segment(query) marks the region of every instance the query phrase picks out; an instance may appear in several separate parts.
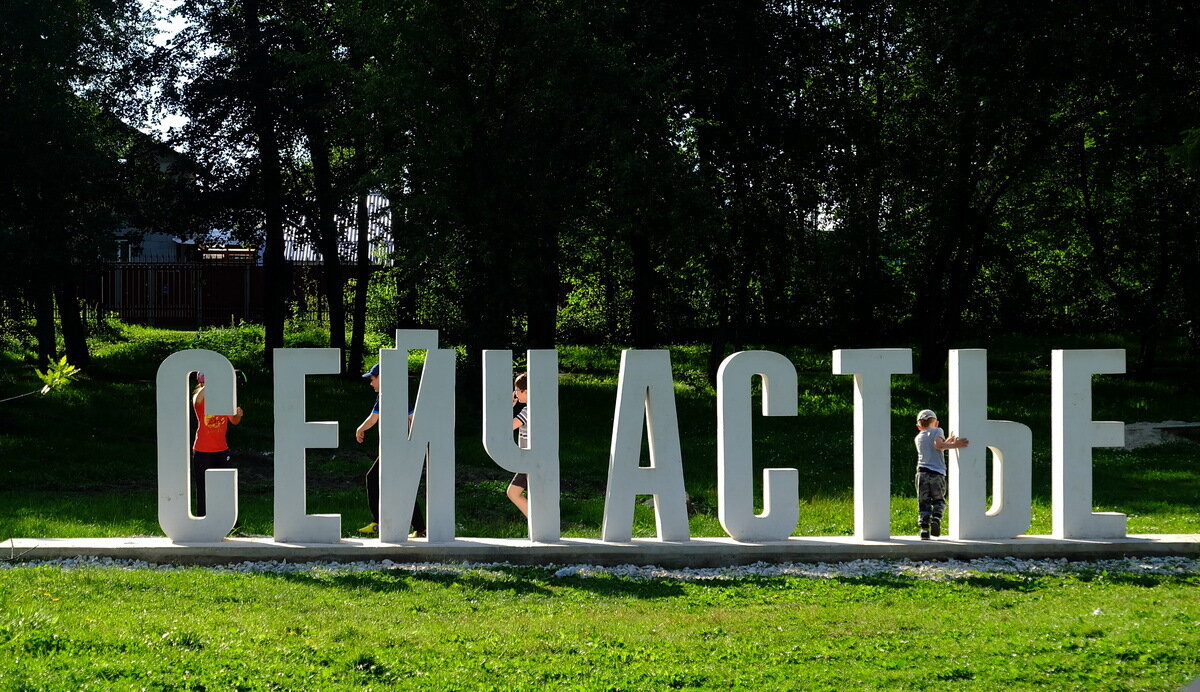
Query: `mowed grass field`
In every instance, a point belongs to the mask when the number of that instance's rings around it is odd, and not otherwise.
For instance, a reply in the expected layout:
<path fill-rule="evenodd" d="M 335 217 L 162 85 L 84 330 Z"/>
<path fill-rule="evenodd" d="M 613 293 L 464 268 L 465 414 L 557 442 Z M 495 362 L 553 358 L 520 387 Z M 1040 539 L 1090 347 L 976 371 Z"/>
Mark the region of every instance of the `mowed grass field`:
<path fill-rule="evenodd" d="M 766 577 L 706 581 L 636 580 L 612 576 L 554 577 L 551 568 L 488 567 L 447 574 L 394 570 L 284 574 L 241 574 L 199 569 L 168 571 L 20 566 L 0 571 L 0 689 L 778 689 L 1177 689 L 1200 673 L 1200 574 L 1163 576 L 1099 572 L 1058 576 L 975 574 L 938 582 L 899 575 L 826 579 Z M 238 396 L 247 416 L 229 435 L 239 468 L 243 528 L 252 533 L 271 534 L 271 382 L 254 364 L 254 329 L 187 333 L 122 327 L 96 346 L 97 362 L 85 378 L 56 393 L 5 404 L 0 444 L 0 537 L 162 535 L 156 521 L 153 376 L 161 358 L 182 347 L 207 347 L 224 352 L 249 375 Z M 800 473 L 801 513 L 796 535 L 851 535 L 852 392 L 850 378 L 831 375 L 829 352 L 786 351 L 800 372 L 800 416 L 755 419 L 755 467 L 795 467 Z M 620 350 L 613 348 L 561 347 L 563 531 L 571 536 L 599 536 Z M 1125 512 L 1132 533 L 1200 533 L 1200 446 L 1181 442 L 1135 450 L 1095 450 L 1095 509 Z M 314 377 L 309 380 L 308 419 L 340 422 L 340 447 L 309 452 L 309 511 L 340 513 L 347 536 L 369 519 L 361 480 L 375 452 L 352 439 L 374 396 L 359 378 Z M 990 417 L 1022 422 L 1034 430 L 1034 532 L 1049 533 L 1049 349 L 1123 346 L 1119 338 L 1054 342 L 1014 341 L 990 349 Z M 716 518 L 715 395 L 704 377 L 704 348 L 673 347 L 672 354 L 692 535 L 725 535 Z M 457 431 L 458 535 L 523 536 L 526 526 L 502 492 L 509 478 L 482 451 L 477 401 L 460 399 Z M 1194 365 L 1176 343 L 1156 378 L 1096 377 L 1095 420 L 1200 420 Z M 892 533 L 914 534 L 912 417 L 919 408 L 946 409 L 946 385 L 898 375 L 893 385 Z M 0 391 L 17 393 L 37 388 L 32 372 L 11 353 L 0 362 Z M 652 510 L 639 505 L 634 535 L 655 535 Z M 311 335 L 292 335 L 291 345 L 322 345 Z"/>
<path fill-rule="evenodd" d="M 605 576 L 556 578 L 541 568 L 480 568 L 453 575 L 383 570 L 363 573 L 235 574 L 193 568 L 171 572 L 93 568 L 71 570 L 43 567 L 0 571 L 0 689 L 323 690 L 327 689 L 632 690 L 685 689 L 1037 689 L 1175 690 L 1200 672 L 1200 577 L 1093 573 L 1067 576 L 984 575 L 941 582 L 894 576 L 830 579 L 779 577 L 707 581 L 633 580 Z"/>

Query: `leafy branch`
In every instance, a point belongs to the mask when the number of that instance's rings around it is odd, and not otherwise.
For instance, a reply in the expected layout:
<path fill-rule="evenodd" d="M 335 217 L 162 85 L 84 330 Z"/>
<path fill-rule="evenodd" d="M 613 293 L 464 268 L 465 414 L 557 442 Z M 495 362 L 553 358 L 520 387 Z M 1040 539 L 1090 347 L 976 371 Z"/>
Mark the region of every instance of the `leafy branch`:
<path fill-rule="evenodd" d="M 35 394 L 44 395 L 57 388 L 63 387 L 70 383 L 71 379 L 80 372 L 79 368 L 69 363 L 64 355 L 58 362 L 52 362 L 46 369 L 44 373 L 35 369 L 35 372 L 43 383 L 41 388 L 15 396 L 0 400 L 1 404 Z"/>

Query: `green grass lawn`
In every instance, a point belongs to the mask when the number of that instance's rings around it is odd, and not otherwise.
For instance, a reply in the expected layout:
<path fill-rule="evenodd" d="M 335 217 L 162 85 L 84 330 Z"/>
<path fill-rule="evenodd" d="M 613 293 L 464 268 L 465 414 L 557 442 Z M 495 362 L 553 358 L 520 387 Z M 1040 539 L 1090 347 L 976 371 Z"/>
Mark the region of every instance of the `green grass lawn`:
<path fill-rule="evenodd" d="M 1200 574 L 1165 576 L 1101 572 L 1063 575 L 973 575 L 936 582 L 903 575 L 850 578 L 763 577 L 707 581 L 639 580 L 610 576 L 555 578 L 549 569 L 495 567 L 450 574 L 404 571 L 240 574 L 200 569 L 168 571 L 18 566 L 0 571 L 0 690 L 117 689 L 665 689 L 1177 689 L 1200 673 Z M 254 328 L 191 333 L 125 327 L 96 346 L 96 367 L 69 389 L 4 405 L 0 437 L 0 537 L 161 535 L 156 518 L 153 376 L 161 359 L 178 348 L 200 346 L 220 350 L 250 374 L 238 397 L 247 419 L 229 434 L 238 463 L 243 528 L 253 533 L 271 534 L 271 384 L 254 363 Z M 829 352 L 788 351 L 800 374 L 800 416 L 755 419 L 755 467 L 796 467 L 800 474 L 801 512 L 796 535 L 845 535 L 853 533 L 851 379 L 831 375 Z M 619 355 L 615 348 L 563 347 L 561 351 L 563 526 L 567 536 L 599 536 Z M 1126 512 L 1133 533 L 1200 533 L 1200 446 L 1183 442 L 1133 451 L 1095 451 L 1095 509 Z M 373 394 L 358 378 L 311 377 L 307 417 L 341 423 L 339 448 L 309 452 L 309 511 L 341 513 L 347 535 L 368 519 L 362 479 L 374 453 L 353 441 L 353 430 L 369 410 Z M 1012 341 L 991 351 L 989 415 L 1030 425 L 1034 435 L 1034 533 L 1050 532 L 1049 357 L 1050 347 L 1113 347 L 1120 339 L 1071 342 Z M 672 348 L 692 535 L 724 535 L 716 519 L 715 395 L 704 377 L 703 348 Z M 524 536 L 524 521 L 502 494 L 509 477 L 481 449 L 477 401 L 459 400 L 457 451 L 459 536 Z M 1174 343 L 1158 378 L 1100 377 L 1095 382 L 1095 420 L 1200 420 L 1194 365 Z M 892 533 L 913 533 L 912 414 L 922 408 L 946 409 L 946 386 L 897 376 L 893 387 Z M 0 394 L 36 389 L 37 381 L 17 355 L 0 352 Z M 638 506 L 634 535 L 654 535 L 652 511 Z M 292 346 L 319 345 L 319 337 L 290 335 Z"/>
<path fill-rule="evenodd" d="M 495 567 L 452 574 L 388 571 L 239 574 L 197 569 L 170 571 L 37 567 L 0 571 L 0 690 L 22 689 L 282 689 L 672 689 L 1106 689 L 1175 690 L 1200 673 L 1200 575 L 1158 576 L 1097 573 L 1047 576 L 983 574 L 941 582 L 894 575 L 832 579 L 781 577 L 701 581 L 633 580 L 608 576 L 554 578 L 549 569 Z"/>

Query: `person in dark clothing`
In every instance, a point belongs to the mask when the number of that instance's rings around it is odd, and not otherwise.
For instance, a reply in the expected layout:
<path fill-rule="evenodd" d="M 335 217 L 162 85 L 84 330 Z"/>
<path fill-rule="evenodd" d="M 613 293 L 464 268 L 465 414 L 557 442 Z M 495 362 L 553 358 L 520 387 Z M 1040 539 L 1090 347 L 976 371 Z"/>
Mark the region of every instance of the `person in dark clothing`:
<path fill-rule="evenodd" d="M 359 533 L 366 535 L 374 535 L 378 533 L 379 511 L 379 470 L 380 460 L 377 456 L 365 477 L 369 506 L 372 517 L 372 522 L 359 529 Z M 366 431 L 378 424 L 380 415 L 379 400 L 380 379 L 378 363 L 363 375 L 363 379 L 367 379 L 376 393 L 376 399 L 371 412 L 356 430 L 356 441 L 360 443 L 364 442 Z M 411 524 L 412 530 L 410 537 L 426 537 L 426 525 L 419 501 L 415 501 Z M 410 424 L 412 419 L 411 410 L 408 417 Z"/>

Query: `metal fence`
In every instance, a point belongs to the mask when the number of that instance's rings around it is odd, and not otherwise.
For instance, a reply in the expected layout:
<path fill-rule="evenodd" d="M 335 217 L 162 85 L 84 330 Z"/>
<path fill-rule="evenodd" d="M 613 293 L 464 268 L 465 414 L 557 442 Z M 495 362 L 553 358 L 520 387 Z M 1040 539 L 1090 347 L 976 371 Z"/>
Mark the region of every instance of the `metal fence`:
<path fill-rule="evenodd" d="M 101 312 L 117 316 L 125 322 L 170 328 L 193 329 L 230 324 L 237 321 L 261 322 L 263 315 L 263 267 L 249 263 L 156 263 L 112 264 L 99 269 L 85 287 L 84 298 Z"/>
<path fill-rule="evenodd" d="M 265 276 L 263 267 L 249 262 L 208 262 L 179 263 L 114 263 L 95 270 L 83 284 L 85 318 L 101 320 L 108 316 L 116 316 L 126 323 L 178 329 L 197 329 L 230 325 L 239 322 L 262 323 L 264 318 Z M 323 288 L 323 267 L 315 264 L 288 265 L 287 313 L 294 322 L 327 328 L 329 315 Z M 388 331 L 393 327 L 391 314 L 367 314 L 368 329 Z M 352 297 L 346 293 L 347 311 Z M 349 282 L 351 272 L 347 270 L 345 279 Z M 373 276 L 381 267 L 372 267 Z"/>

